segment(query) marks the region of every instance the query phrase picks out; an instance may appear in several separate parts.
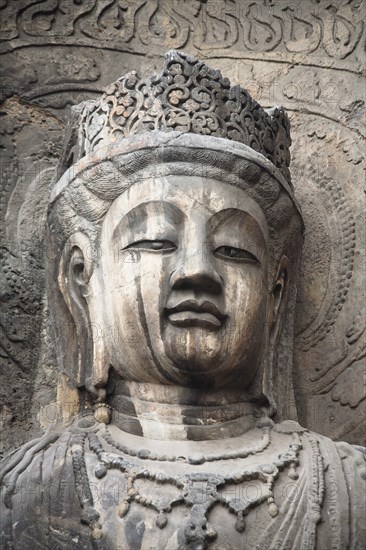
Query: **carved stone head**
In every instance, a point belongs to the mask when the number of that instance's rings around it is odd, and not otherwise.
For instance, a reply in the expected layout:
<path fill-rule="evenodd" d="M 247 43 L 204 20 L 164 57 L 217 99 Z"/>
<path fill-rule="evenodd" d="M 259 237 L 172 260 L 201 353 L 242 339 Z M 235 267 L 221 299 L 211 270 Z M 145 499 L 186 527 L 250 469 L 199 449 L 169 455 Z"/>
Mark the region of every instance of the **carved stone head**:
<path fill-rule="evenodd" d="M 251 398 L 264 399 L 274 405 L 279 388 L 287 401 L 291 396 L 291 353 L 293 314 L 297 271 L 302 242 L 302 218 L 294 196 L 289 173 L 289 122 L 282 109 L 264 110 L 241 87 L 231 87 L 227 79 L 194 58 L 178 52 L 168 52 L 162 74 L 141 81 L 134 72 L 113 83 L 99 101 L 82 104 L 75 111 L 58 177 L 51 193 L 48 220 L 48 242 L 53 252 L 48 271 L 49 299 L 58 343 L 60 366 L 72 383 L 95 397 L 104 393 L 111 368 L 125 380 L 218 389 L 242 388 Z"/>

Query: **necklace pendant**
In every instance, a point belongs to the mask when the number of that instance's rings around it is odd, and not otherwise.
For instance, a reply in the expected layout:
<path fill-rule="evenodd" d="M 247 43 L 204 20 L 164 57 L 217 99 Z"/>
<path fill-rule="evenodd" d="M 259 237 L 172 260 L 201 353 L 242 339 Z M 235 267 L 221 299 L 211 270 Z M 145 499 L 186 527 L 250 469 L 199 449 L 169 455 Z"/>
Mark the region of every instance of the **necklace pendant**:
<path fill-rule="evenodd" d="M 163 529 L 166 525 L 168 520 L 167 521 L 167 516 L 162 512 L 160 512 L 157 517 L 156 520 L 156 524 L 159 529 Z"/>
<path fill-rule="evenodd" d="M 208 544 L 217 538 L 217 533 L 208 522 L 206 517 L 207 511 L 207 507 L 201 504 L 193 504 L 190 514 L 178 532 L 178 540 L 184 543 L 178 547 L 182 550 L 192 550 L 196 548 L 207 548 Z"/>
<path fill-rule="evenodd" d="M 240 533 L 242 533 L 245 529 L 245 521 L 243 513 L 238 512 L 237 519 L 235 523 L 235 529 Z"/>
<path fill-rule="evenodd" d="M 129 502 L 125 500 L 126 501 L 122 501 L 118 508 L 117 512 L 119 517 L 122 518 L 128 513 L 130 506 Z"/>
<path fill-rule="evenodd" d="M 276 517 L 278 515 L 279 511 L 277 505 L 273 502 L 274 503 L 270 503 L 268 507 L 268 511 L 272 518 Z"/>

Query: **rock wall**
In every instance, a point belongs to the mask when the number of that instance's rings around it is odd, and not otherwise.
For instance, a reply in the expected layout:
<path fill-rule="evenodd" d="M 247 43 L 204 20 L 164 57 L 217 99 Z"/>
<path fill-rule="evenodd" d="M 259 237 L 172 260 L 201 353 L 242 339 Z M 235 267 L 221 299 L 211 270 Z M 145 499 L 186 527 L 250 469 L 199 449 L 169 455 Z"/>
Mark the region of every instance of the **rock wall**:
<path fill-rule="evenodd" d="M 364 297 L 364 161 L 365 110 L 364 55 L 364 4 L 358 0 L 253 1 L 227 0 L 98 0 L 75 1 L 63 0 L 10 0 L 1 4 L 1 175 L 0 218 L 1 248 L 0 385 L 2 452 L 14 448 L 46 428 L 57 412 L 56 368 L 52 342 L 46 338 L 47 310 L 44 294 L 44 263 L 43 230 L 48 187 L 58 160 L 70 106 L 88 98 L 96 98 L 108 84 L 133 68 L 140 73 L 160 71 L 163 52 L 178 48 L 206 60 L 234 83 L 240 83 L 265 107 L 281 104 L 288 110 L 292 125 L 292 176 L 307 227 L 298 298 L 296 340 L 295 397 L 300 423 L 332 438 L 363 444 L 365 415 L 364 364 L 366 351 Z"/>

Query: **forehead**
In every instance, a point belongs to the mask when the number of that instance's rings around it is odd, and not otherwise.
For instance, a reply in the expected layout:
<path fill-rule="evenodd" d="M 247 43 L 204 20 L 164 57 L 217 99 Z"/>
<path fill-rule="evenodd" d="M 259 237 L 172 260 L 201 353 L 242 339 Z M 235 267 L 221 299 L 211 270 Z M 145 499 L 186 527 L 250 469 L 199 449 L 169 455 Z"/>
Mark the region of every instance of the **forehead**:
<path fill-rule="evenodd" d="M 171 175 L 161 177 L 147 178 L 133 185 L 117 198 L 111 206 L 106 216 L 109 223 L 113 220 L 117 223 L 132 210 L 136 213 L 141 205 L 141 212 L 149 212 L 145 205 L 151 202 L 171 204 L 186 217 L 191 218 L 199 214 L 209 219 L 216 214 L 224 210 L 232 209 L 241 210 L 251 216 L 258 224 L 266 240 L 268 236 L 268 226 L 264 212 L 254 200 L 242 189 L 224 182 L 202 176 Z M 162 217 L 170 209 L 159 209 Z"/>

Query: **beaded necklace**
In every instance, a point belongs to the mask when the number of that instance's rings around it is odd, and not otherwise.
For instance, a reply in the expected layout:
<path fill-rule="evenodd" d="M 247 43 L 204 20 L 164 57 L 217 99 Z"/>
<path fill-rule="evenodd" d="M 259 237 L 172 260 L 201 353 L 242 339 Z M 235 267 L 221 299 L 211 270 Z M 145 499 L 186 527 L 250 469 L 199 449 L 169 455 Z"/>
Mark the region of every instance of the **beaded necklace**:
<path fill-rule="evenodd" d="M 248 448 L 244 448 L 237 451 L 222 453 L 206 454 L 208 455 L 199 454 L 187 456 L 179 455 L 180 456 L 154 453 L 146 449 L 131 449 L 114 440 L 107 427 L 102 434 L 103 439 L 111 446 L 126 455 L 145 460 L 150 460 L 164 462 L 181 462 L 196 465 L 200 465 L 206 462 L 210 462 L 240 458 L 244 458 L 264 451 L 271 444 L 270 427 L 266 426 L 261 429 L 263 433 L 261 442 Z"/>
<path fill-rule="evenodd" d="M 288 476 L 292 479 L 297 479 L 296 467 L 299 463 L 299 455 L 302 445 L 299 434 L 294 432 L 286 452 L 281 454 L 270 464 L 261 464 L 244 467 L 240 466 L 239 460 L 262 451 L 270 445 L 270 428 L 263 428 L 262 442 L 248 449 L 226 454 L 202 455 L 198 463 L 194 457 L 181 457 L 182 461 L 192 465 L 201 465 L 206 461 L 235 459 L 239 462 L 234 472 L 226 474 L 214 474 L 201 471 L 189 472 L 179 475 L 158 472 L 137 463 L 131 462 L 119 454 L 106 452 L 98 436 L 94 433 L 88 433 L 89 446 L 99 460 L 95 470 L 95 476 L 99 479 L 103 478 L 109 470 L 116 469 L 126 477 L 126 493 L 118 507 L 118 514 L 121 519 L 128 514 L 132 503 L 157 511 L 156 526 L 161 530 L 167 525 L 168 515 L 174 507 L 182 504 L 190 511 L 185 520 L 179 528 L 180 535 L 185 542 L 186 548 L 190 548 L 192 543 L 206 545 L 218 536 L 214 528 L 208 521 L 208 513 L 215 505 L 220 503 L 236 516 L 235 529 L 239 532 L 245 531 L 245 517 L 251 509 L 266 501 L 268 506 L 268 512 L 271 517 L 276 517 L 279 511 L 274 498 L 274 485 L 282 470 L 289 469 Z M 263 482 L 263 488 L 254 499 L 249 500 L 225 496 L 221 490 L 228 484 L 239 484 L 255 480 Z M 177 488 L 180 494 L 169 499 L 142 495 L 135 482 L 140 479 L 153 482 L 160 485 L 166 484 Z M 125 455 L 134 456 L 138 459 L 156 461 L 161 459 L 153 456 L 143 449 L 139 450 L 129 449 L 125 452 L 118 448 L 113 440 L 113 446 Z M 108 431 L 103 431 L 103 438 L 108 445 L 113 439 Z M 162 455 L 166 461 L 179 461 L 180 457 Z"/>

